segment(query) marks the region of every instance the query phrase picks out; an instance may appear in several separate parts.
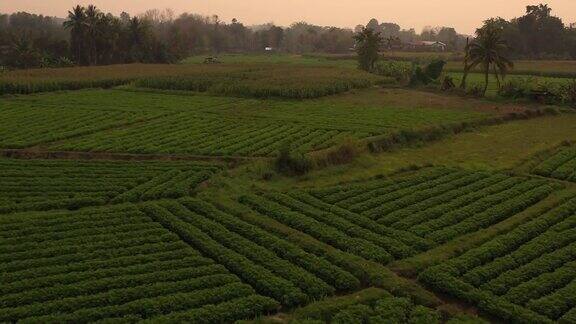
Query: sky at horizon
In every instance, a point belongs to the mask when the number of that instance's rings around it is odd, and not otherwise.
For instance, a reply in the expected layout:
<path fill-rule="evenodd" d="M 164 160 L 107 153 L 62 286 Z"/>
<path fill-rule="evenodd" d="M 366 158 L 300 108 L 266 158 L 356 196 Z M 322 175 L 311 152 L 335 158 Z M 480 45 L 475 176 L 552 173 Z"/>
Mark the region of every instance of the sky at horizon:
<path fill-rule="evenodd" d="M 359 24 L 366 24 L 370 18 L 375 18 L 382 22 L 393 22 L 399 24 L 403 29 L 414 28 L 420 32 L 424 26 L 445 26 L 454 27 L 459 33 L 470 34 L 487 18 L 499 16 L 508 19 L 521 16 L 524 12 L 527 5 L 540 3 L 538 1 L 512 0 L 484 0 L 480 1 L 462 0 L 286 0 L 164 0 L 160 2 L 151 0 L 94 0 L 90 1 L 70 0 L 0 0 L 0 12 L 7 13 L 22 11 L 60 17 L 65 17 L 68 10 L 77 4 L 86 5 L 92 3 L 102 10 L 117 15 L 124 11 L 133 14 L 138 14 L 150 9 L 160 9 L 169 8 L 174 10 L 177 15 L 186 12 L 208 15 L 216 14 L 228 23 L 233 17 L 247 25 L 260 24 L 270 22 L 283 26 L 287 26 L 294 22 L 301 21 L 324 26 L 353 27 Z M 553 14 L 563 19 L 565 24 L 576 22 L 576 0 L 549 0 L 546 1 L 553 10 Z"/>

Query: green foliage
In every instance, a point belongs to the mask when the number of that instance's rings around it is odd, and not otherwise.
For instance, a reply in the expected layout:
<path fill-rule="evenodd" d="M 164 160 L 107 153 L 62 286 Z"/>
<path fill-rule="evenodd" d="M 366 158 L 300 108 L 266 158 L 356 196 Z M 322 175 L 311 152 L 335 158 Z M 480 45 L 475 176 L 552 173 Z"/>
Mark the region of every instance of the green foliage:
<path fill-rule="evenodd" d="M 462 314 L 460 315 L 455 316 L 446 322 L 448 324 L 488 324 L 489 322 L 478 317 L 469 315 Z"/>
<path fill-rule="evenodd" d="M 403 298 L 390 298 L 386 299 L 383 299 L 377 302 L 374 307 L 374 310 L 377 315 L 385 321 L 392 323 L 407 323 L 410 316 L 410 311 L 413 305 L 409 299 Z"/>
<path fill-rule="evenodd" d="M 298 310 L 294 313 L 296 320 L 294 323 L 304 323 L 308 320 L 319 320 L 330 323 L 386 324 L 401 324 L 405 323 L 420 324 L 438 324 L 442 322 L 441 314 L 433 309 L 419 305 L 416 305 L 408 299 L 404 298 L 397 298 L 390 296 L 381 296 L 380 298 L 367 300 L 359 296 L 350 295 L 312 304 L 302 309 L 312 309 L 316 310 L 321 307 L 323 309 L 321 314 L 313 312 Z M 348 303 L 341 302 L 346 300 Z"/>
<path fill-rule="evenodd" d="M 558 320 L 574 306 L 574 262 L 576 255 L 574 247 L 575 232 L 573 226 L 575 221 L 576 199 L 564 199 L 551 208 L 543 209 L 540 214 L 529 219 L 524 223 L 509 232 L 501 234 L 478 247 L 471 249 L 452 259 L 425 271 L 420 275 L 419 280 L 436 289 L 476 304 L 483 310 L 510 322 L 529 322 L 552 323 Z"/>
<path fill-rule="evenodd" d="M 220 170 L 220 166 L 197 163 L 179 163 L 145 162 L 138 163 L 120 162 L 36 161 L 0 159 L 0 213 L 9 213 L 19 211 L 35 210 L 68 209 L 73 210 L 88 206 L 103 205 L 109 203 L 133 202 L 164 198 L 176 198 L 190 195 L 198 185 Z"/>
<path fill-rule="evenodd" d="M 538 165 L 533 168 L 532 173 L 546 177 L 548 177 L 575 182 L 576 182 L 576 174 L 575 170 L 576 160 L 576 149 L 570 146 L 571 147 L 562 148 L 552 155 L 547 158 Z"/>
<path fill-rule="evenodd" d="M 343 310 L 338 313 L 333 317 L 331 322 L 337 324 L 348 324 L 346 323 L 355 324 L 360 324 L 367 323 L 372 312 L 372 310 L 369 306 L 365 305 L 355 305 Z"/>
<path fill-rule="evenodd" d="M 9 72 L 0 76 L 0 94 L 21 94 L 65 90 L 76 90 L 86 88 L 106 88 L 133 83 L 140 87 L 167 90 L 180 90 L 202 92 L 209 92 L 216 95 L 263 98 L 276 97 L 299 99 L 315 98 L 339 93 L 355 89 L 366 88 L 386 80 L 378 76 L 359 71 L 329 66 L 295 66 L 276 64 L 220 65 L 213 66 L 195 65 L 151 65 L 131 64 L 125 65 L 52 69 L 41 69 Z"/>
<path fill-rule="evenodd" d="M 422 84 L 426 85 L 433 81 L 432 80 L 425 72 L 420 66 L 419 66 L 414 69 L 414 72 L 410 80 L 410 85 L 414 86 Z"/>
<path fill-rule="evenodd" d="M 373 73 L 386 77 L 390 77 L 394 78 L 397 82 L 406 82 L 410 80 L 410 76 L 412 75 L 414 66 L 412 63 L 408 62 L 387 60 L 386 61 L 378 62 L 375 67 Z"/>
<path fill-rule="evenodd" d="M 412 311 L 408 323 L 413 324 L 438 324 L 442 323 L 440 313 L 434 310 L 421 306 L 415 306 Z"/>
<path fill-rule="evenodd" d="M 330 298 L 322 301 L 318 301 L 298 309 L 294 313 L 294 317 L 299 320 L 309 319 L 314 320 L 319 320 L 327 322 L 331 320 L 337 313 L 352 306 L 359 304 L 372 305 L 381 298 L 391 297 L 390 293 L 382 289 L 376 288 L 368 288 L 353 294 Z"/>
<path fill-rule="evenodd" d="M 428 64 L 425 68 L 424 72 L 429 78 L 433 80 L 437 80 L 441 75 L 446 64 L 446 61 L 442 60 L 435 60 Z"/>
<path fill-rule="evenodd" d="M 379 57 L 378 53 L 383 42 L 381 34 L 371 28 L 363 28 L 361 31 L 354 35 L 354 38 L 356 42 L 356 51 L 358 56 L 358 60 L 359 68 L 365 71 L 370 72 L 374 70 L 376 62 L 378 61 Z"/>
<path fill-rule="evenodd" d="M 280 150 L 278 156 L 274 162 L 275 169 L 279 173 L 291 176 L 300 176 L 305 174 L 311 171 L 313 166 L 312 161 L 301 153 L 295 152 L 291 150 L 291 146 L 289 144 L 285 144 Z"/>
<path fill-rule="evenodd" d="M 439 79 L 442 73 L 443 69 L 446 64 L 446 62 L 442 60 L 435 60 L 428 64 L 423 68 L 419 66 L 415 68 L 410 80 L 410 84 L 413 86 L 418 85 L 426 85 Z"/>
<path fill-rule="evenodd" d="M 350 140 L 360 145 L 359 139 L 390 133 L 392 126 L 402 128 L 421 128 L 427 125 L 482 119 L 491 114 L 467 110 L 420 107 L 409 109 L 390 104 L 385 96 L 375 89 L 345 95 L 304 101 L 278 100 L 262 101 L 181 93 L 169 93 L 158 90 L 126 91 L 112 90 L 88 90 L 8 98 L 3 101 L 4 109 L 3 118 L 0 122 L 0 148 L 17 149 L 41 144 L 53 151 L 87 151 L 100 152 L 229 156 L 276 156 L 285 141 L 292 142 L 294 150 L 301 152 L 319 151 Z M 356 99 L 366 103 L 357 108 Z M 401 94 L 397 99 L 401 100 L 409 94 Z"/>
<path fill-rule="evenodd" d="M 143 214 L 134 205 L 126 204 L 109 207 L 102 207 L 73 212 L 32 213 L 5 215 L 0 219 L 0 232 L 3 240 L 0 270 L 3 274 L 3 283 L 0 289 L 0 322 L 14 322 L 25 320 L 39 322 L 74 322 L 108 320 L 118 318 L 141 320 L 167 316 L 181 316 L 181 312 L 198 315 L 197 310 L 205 314 L 204 307 L 211 307 L 220 312 L 209 316 L 230 321 L 253 316 L 278 309 L 277 301 L 255 294 L 253 289 L 223 267 L 182 242 L 177 236 Z"/>

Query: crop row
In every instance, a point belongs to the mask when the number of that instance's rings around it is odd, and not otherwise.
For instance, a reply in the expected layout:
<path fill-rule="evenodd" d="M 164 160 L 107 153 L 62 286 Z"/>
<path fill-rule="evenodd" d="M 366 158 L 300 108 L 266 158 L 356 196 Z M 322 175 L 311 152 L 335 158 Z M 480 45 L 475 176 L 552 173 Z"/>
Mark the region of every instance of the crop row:
<path fill-rule="evenodd" d="M 211 237 L 225 247 L 242 255 L 252 262 L 261 266 L 269 270 L 275 275 L 288 281 L 298 288 L 312 299 L 319 299 L 335 292 L 334 288 L 304 269 L 280 257 L 273 252 L 262 246 L 244 237 L 229 230 L 224 226 L 212 220 L 172 202 L 160 204 L 172 213 Z"/>
<path fill-rule="evenodd" d="M 209 92 L 220 95 L 261 97 L 311 98 L 333 94 L 357 88 L 365 88 L 379 82 L 391 82 L 395 80 L 372 75 L 364 72 L 334 67 L 298 67 L 282 65 L 230 65 L 208 66 L 196 64 L 172 66 L 168 65 L 143 65 L 133 64 L 96 67 L 28 70 L 22 73 L 17 71 L 3 74 L 0 78 L 0 94 L 19 94 L 101 87 L 108 88 L 133 82 L 138 86 L 147 88 Z"/>
<path fill-rule="evenodd" d="M 269 311 L 278 306 L 275 301 L 256 295 L 253 288 L 243 283 L 223 266 L 203 256 L 161 225 L 152 220 L 133 205 L 121 205 L 113 207 L 88 209 L 77 212 L 68 212 L 7 215 L 0 220 L 0 238 L 2 250 L 0 261 L 0 271 L 3 283 L 0 289 L 0 322 L 70 322 L 81 323 L 122 318 L 143 319 L 165 316 L 202 308 L 206 305 L 228 303 L 244 298 L 262 302 L 262 308 L 247 306 L 241 310 L 237 309 L 222 313 L 237 319 L 253 316 L 257 313 Z"/>
<path fill-rule="evenodd" d="M 296 322 L 333 323 L 341 324 L 350 323 L 364 323 L 368 324 L 389 323 L 409 323 L 413 324 L 424 323 L 434 324 L 439 323 L 447 323 L 451 324 L 462 323 L 475 323 L 482 324 L 487 322 L 477 317 L 461 314 L 454 312 L 450 314 L 442 314 L 435 309 L 416 304 L 409 299 L 395 297 L 385 290 L 374 288 L 369 288 L 353 294 L 325 299 L 296 310 L 292 316 Z"/>
<path fill-rule="evenodd" d="M 399 197 L 396 193 L 411 187 L 428 186 L 429 183 L 439 179 L 444 179 L 453 177 L 453 170 L 442 168 L 433 168 L 428 170 L 424 170 L 409 178 L 396 184 L 383 183 L 384 186 L 375 190 L 368 190 L 357 195 L 350 196 L 340 202 L 339 205 L 348 209 L 354 212 L 362 213 L 377 207 L 386 202 Z"/>
<path fill-rule="evenodd" d="M 247 222 L 225 210 L 220 209 L 210 204 L 200 200 L 189 198 L 185 198 L 181 200 L 182 204 L 192 211 L 224 226 L 229 230 L 242 236 L 261 246 L 266 247 L 280 257 L 314 274 L 327 283 L 331 285 L 339 291 L 348 291 L 356 289 L 360 287 L 360 282 L 352 275 L 346 271 L 323 258 L 305 251 L 299 247 L 270 233 L 265 230 Z"/>
<path fill-rule="evenodd" d="M 111 201 L 115 203 L 128 202 L 166 198 L 176 198 L 189 195 L 197 186 L 219 170 L 219 166 L 204 164 L 162 164 L 143 162 L 144 163 L 110 162 L 82 162 L 54 161 L 46 162 L 0 159 L 0 213 L 31 210 L 72 209 L 95 205 L 103 205 Z"/>
<path fill-rule="evenodd" d="M 24 148 L 36 145 L 88 134 L 116 126 L 128 124 L 151 118 L 156 114 L 137 114 L 128 112 L 116 111 L 65 110 L 55 107 L 39 107 L 31 105 L 17 104 L 7 101 L 2 111 L 3 117 L 0 123 L 0 148 Z"/>
<path fill-rule="evenodd" d="M 141 208 L 145 213 L 164 226 L 180 236 L 185 242 L 222 264 L 252 286 L 260 293 L 271 297 L 286 305 L 297 305 L 306 303 L 308 297 L 293 283 L 281 277 L 265 267 L 254 262 L 242 254 L 221 244 L 210 236 L 177 215 L 175 215 L 168 210 L 156 204 L 148 203 Z"/>
<path fill-rule="evenodd" d="M 576 262 L 576 199 L 562 201 L 556 206 L 531 219 L 509 232 L 499 235 L 480 246 L 469 250 L 457 257 L 424 271 L 418 279 L 433 288 L 474 303 L 484 310 L 498 316 L 505 321 L 518 322 L 550 323 L 557 321 L 568 323 L 576 303 L 574 262 Z"/>
<path fill-rule="evenodd" d="M 417 241 L 413 237 L 420 237 L 419 247 L 441 244 L 460 236 L 495 224 L 537 203 L 562 186 L 541 180 L 531 180 L 527 178 L 509 176 L 504 174 L 490 174 L 483 172 L 473 172 L 439 167 L 441 168 L 427 168 L 414 173 L 406 174 L 391 179 L 371 180 L 364 185 L 356 183 L 318 190 L 308 191 L 315 197 L 328 205 L 323 208 L 333 214 L 335 209 L 342 215 L 342 209 L 349 210 L 356 222 L 362 220 L 366 229 L 374 231 L 378 228 L 387 227 L 407 236 L 407 232 L 413 236 L 408 243 L 415 247 Z M 402 253 L 394 253 L 396 257 L 402 257 Z M 343 225 L 348 230 L 353 230 L 351 226 Z M 358 237 L 367 238 L 371 236 L 365 234 Z M 366 219 L 372 220 L 371 224 Z"/>
<path fill-rule="evenodd" d="M 204 201 L 192 198 L 184 198 L 177 201 L 164 201 L 145 203 L 141 208 L 146 214 L 169 229 L 194 248 L 215 260 L 254 288 L 259 294 L 273 298 L 286 306 L 302 305 L 336 293 L 355 290 L 365 284 L 377 284 L 408 295 L 413 294 L 416 288 L 400 280 L 380 265 L 346 252 L 348 248 L 342 245 L 343 250 L 336 249 L 326 243 L 309 238 L 305 238 L 306 234 L 282 225 L 269 218 L 251 212 L 245 207 L 230 201 L 234 207 Z M 425 294 L 415 297 L 429 302 L 429 295 Z M 294 231 L 288 236 L 285 231 Z"/>
<path fill-rule="evenodd" d="M 340 93 L 357 88 L 365 88 L 385 79 L 354 71 L 348 71 L 332 68 L 313 67 L 299 68 L 279 66 L 265 68 L 259 67 L 241 71 L 230 71 L 226 73 L 205 71 L 198 73 L 189 74 L 184 76 L 154 77 L 143 78 L 136 81 L 136 85 L 140 87 L 170 90 L 180 90 L 208 92 L 220 95 L 263 98 L 274 97 L 294 98 L 299 99 L 313 98 Z"/>
<path fill-rule="evenodd" d="M 56 150 L 82 150 L 137 153 L 180 153 L 210 155 L 239 156 L 266 156 L 276 153 L 285 142 L 289 141 L 295 149 L 306 151 L 330 146 L 339 138 L 356 135 L 355 133 L 329 129 L 316 128 L 315 126 L 297 123 L 282 123 L 277 120 L 269 119 L 243 118 L 241 122 L 235 119 L 209 114 L 186 113 L 166 117 L 128 128 L 96 133 L 70 140 L 53 146 Z"/>
<path fill-rule="evenodd" d="M 304 216 L 323 224 L 327 228 L 334 228 L 353 238 L 363 239 L 387 251 L 396 258 L 404 258 L 416 254 L 416 250 L 409 245 L 395 238 L 391 235 L 382 235 L 384 231 L 375 232 L 381 227 L 375 226 L 377 229 L 367 228 L 358 223 L 353 216 L 344 218 L 332 212 L 323 211 L 305 202 L 299 201 L 298 198 L 305 199 L 306 197 L 299 196 L 296 192 L 292 197 L 288 195 L 277 193 L 266 193 L 264 197 L 286 208 L 299 213 Z M 361 215 L 358 219 L 362 219 Z M 365 225 L 373 225 L 369 223 Z"/>
<path fill-rule="evenodd" d="M 393 260 L 393 256 L 383 248 L 365 239 L 348 235 L 343 231 L 335 227 L 327 225 L 313 218 L 299 212 L 292 211 L 291 209 L 261 196 L 253 195 L 241 197 L 240 202 L 252 208 L 256 211 L 277 221 L 307 234 L 321 241 L 347 252 L 358 255 L 366 259 L 376 261 L 382 263 L 387 263 Z"/>
<path fill-rule="evenodd" d="M 533 169 L 532 172 L 537 175 L 575 182 L 576 182 L 576 148 L 563 148 L 555 154 L 542 162 Z"/>

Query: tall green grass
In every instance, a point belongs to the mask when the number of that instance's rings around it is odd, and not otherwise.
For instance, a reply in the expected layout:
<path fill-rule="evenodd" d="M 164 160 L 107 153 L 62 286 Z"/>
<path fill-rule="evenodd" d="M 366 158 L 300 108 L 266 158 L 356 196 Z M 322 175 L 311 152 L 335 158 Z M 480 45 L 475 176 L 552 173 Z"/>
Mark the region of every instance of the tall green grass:
<path fill-rule="evenodd" d="M 375 84 L 395 81 L 389 78 L 380 77 L 357 70 L 330 66 L 298 66 L 282 64 L 225 64 L 205 65 L 201 64 L 157 65 L 131 64 L 95 67 L 82 67 L 55 69 L 41 69 L 10 72 L 0 75 L 0 95 L 13 94 L 25 94 L 65 90 L 76 90 L 86 88 L 108 88 L 132 83 L 138 87 L 167 90 L 177 90 L 207 92 L 218 95 L 264 98 L 273 97 L 293 98 L 297 99 L 314 98 L 339 93 L 353 89 L 370 87 Z"/>

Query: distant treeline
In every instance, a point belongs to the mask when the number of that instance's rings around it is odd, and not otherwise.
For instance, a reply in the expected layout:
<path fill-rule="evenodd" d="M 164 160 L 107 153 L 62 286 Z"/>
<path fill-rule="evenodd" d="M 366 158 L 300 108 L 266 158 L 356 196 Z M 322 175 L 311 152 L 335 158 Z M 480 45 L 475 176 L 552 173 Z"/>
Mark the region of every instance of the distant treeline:
<path fill-rule="evenodd" d="M 235 19 L 228 23 L 220 20 L 218 16 L 204 16 L 186 13 L 176 17 L 171 10 L 151 10 L 134 17 L 124 12 L 118 17 L 100 10 L 94 6 L 83 7 L 78 6 L 71 9 L 65 19 L 36 15 L 22 12 L 9 15 L 0 15 L 0 65 L 21 68 L 44 66 L 91 65 L 118 63 L 145 62 L 163 63 L 174 62 L 193 54 L 243 53 L 262 52 L 266 49 L 277 52 L 300 53 L 351 53 L 354 46 L 354 30 L 313 25 L 305 22 L 298 22 L 286 27 L 277 26 L 271 23 L 254 26 L 247 26 Z M 413 30 L 401 30 L 397 24 L 389 23 L 380 24 L 373 18 L 367 25 L 383 29 L 382 36 L 391 37 L 401 36 L 402 41 L 427 40 L 444 40 L 456 49 L 457 44 L 450 41 L 450 37 L 457 37 L 453 28 L 426 28 L 420 36 Z M 460 46 L 465 43 L 460 35 Z"/>
<path fill-rule="evenodd" d="M 517 59 L 576 59 L 576 24 L 572 23 L 567 25 L 559 18 L 551 14 L 552 10 L 548 5 L 544 4 L 526 6 L 526 15 L 508 21 L 499 17 L 486 20 L 483 26 L 492 25 L 502 29 L 502 36 L 510 49 L 510 56 Z"/>
<path fill-rule="evenodd" d="M 247 26 L 235 19 L 230 22 L 221 21 L 216 15 L 211 17 L 185 13 L 177 17 L 171 10 L 151 10 L 134 17 L 126 13 L 116 16 L 104 12 L 93 6 L 84 7 L 78 6 L 71 9 L 65 19 L 25 13 L 0 14 L 0 66 L 22 68 L 79 65 L 95 65 L 138 62 L 149 63 L 170 63 L 195 54 L 242 53 L 262 52 L 266 49 L 279 52 L 298 53 L 350 53 L 355 44 L 353 37 L 355 30 L 332 27 L 323 27 L 301 22 L 295 23 L 288 27 L 280 27 L 271 23 L 257 26 Z M 509 21 L 497 18 L 488 21 L 502 26 L 506 39 L 512 48 L 514 57 L 537 58 L 576 58 L 576 30 L 565 26 L 559 18 L 552 16 L 547 5 L 529 6 L 525 16 Z M 466 43 L 466 36 L 457 33 L 453 27 L 427 27 L 419 34 L 413 29 L 402 29 L 395 23 L 380 23 L 374 18 L 366 26 L 380 32 L 385 41 L 382 50 L 402 48 L 402 44 L 420 41 L 439 41 L 444 43 L 448 51 L 461 51 Z"/>

